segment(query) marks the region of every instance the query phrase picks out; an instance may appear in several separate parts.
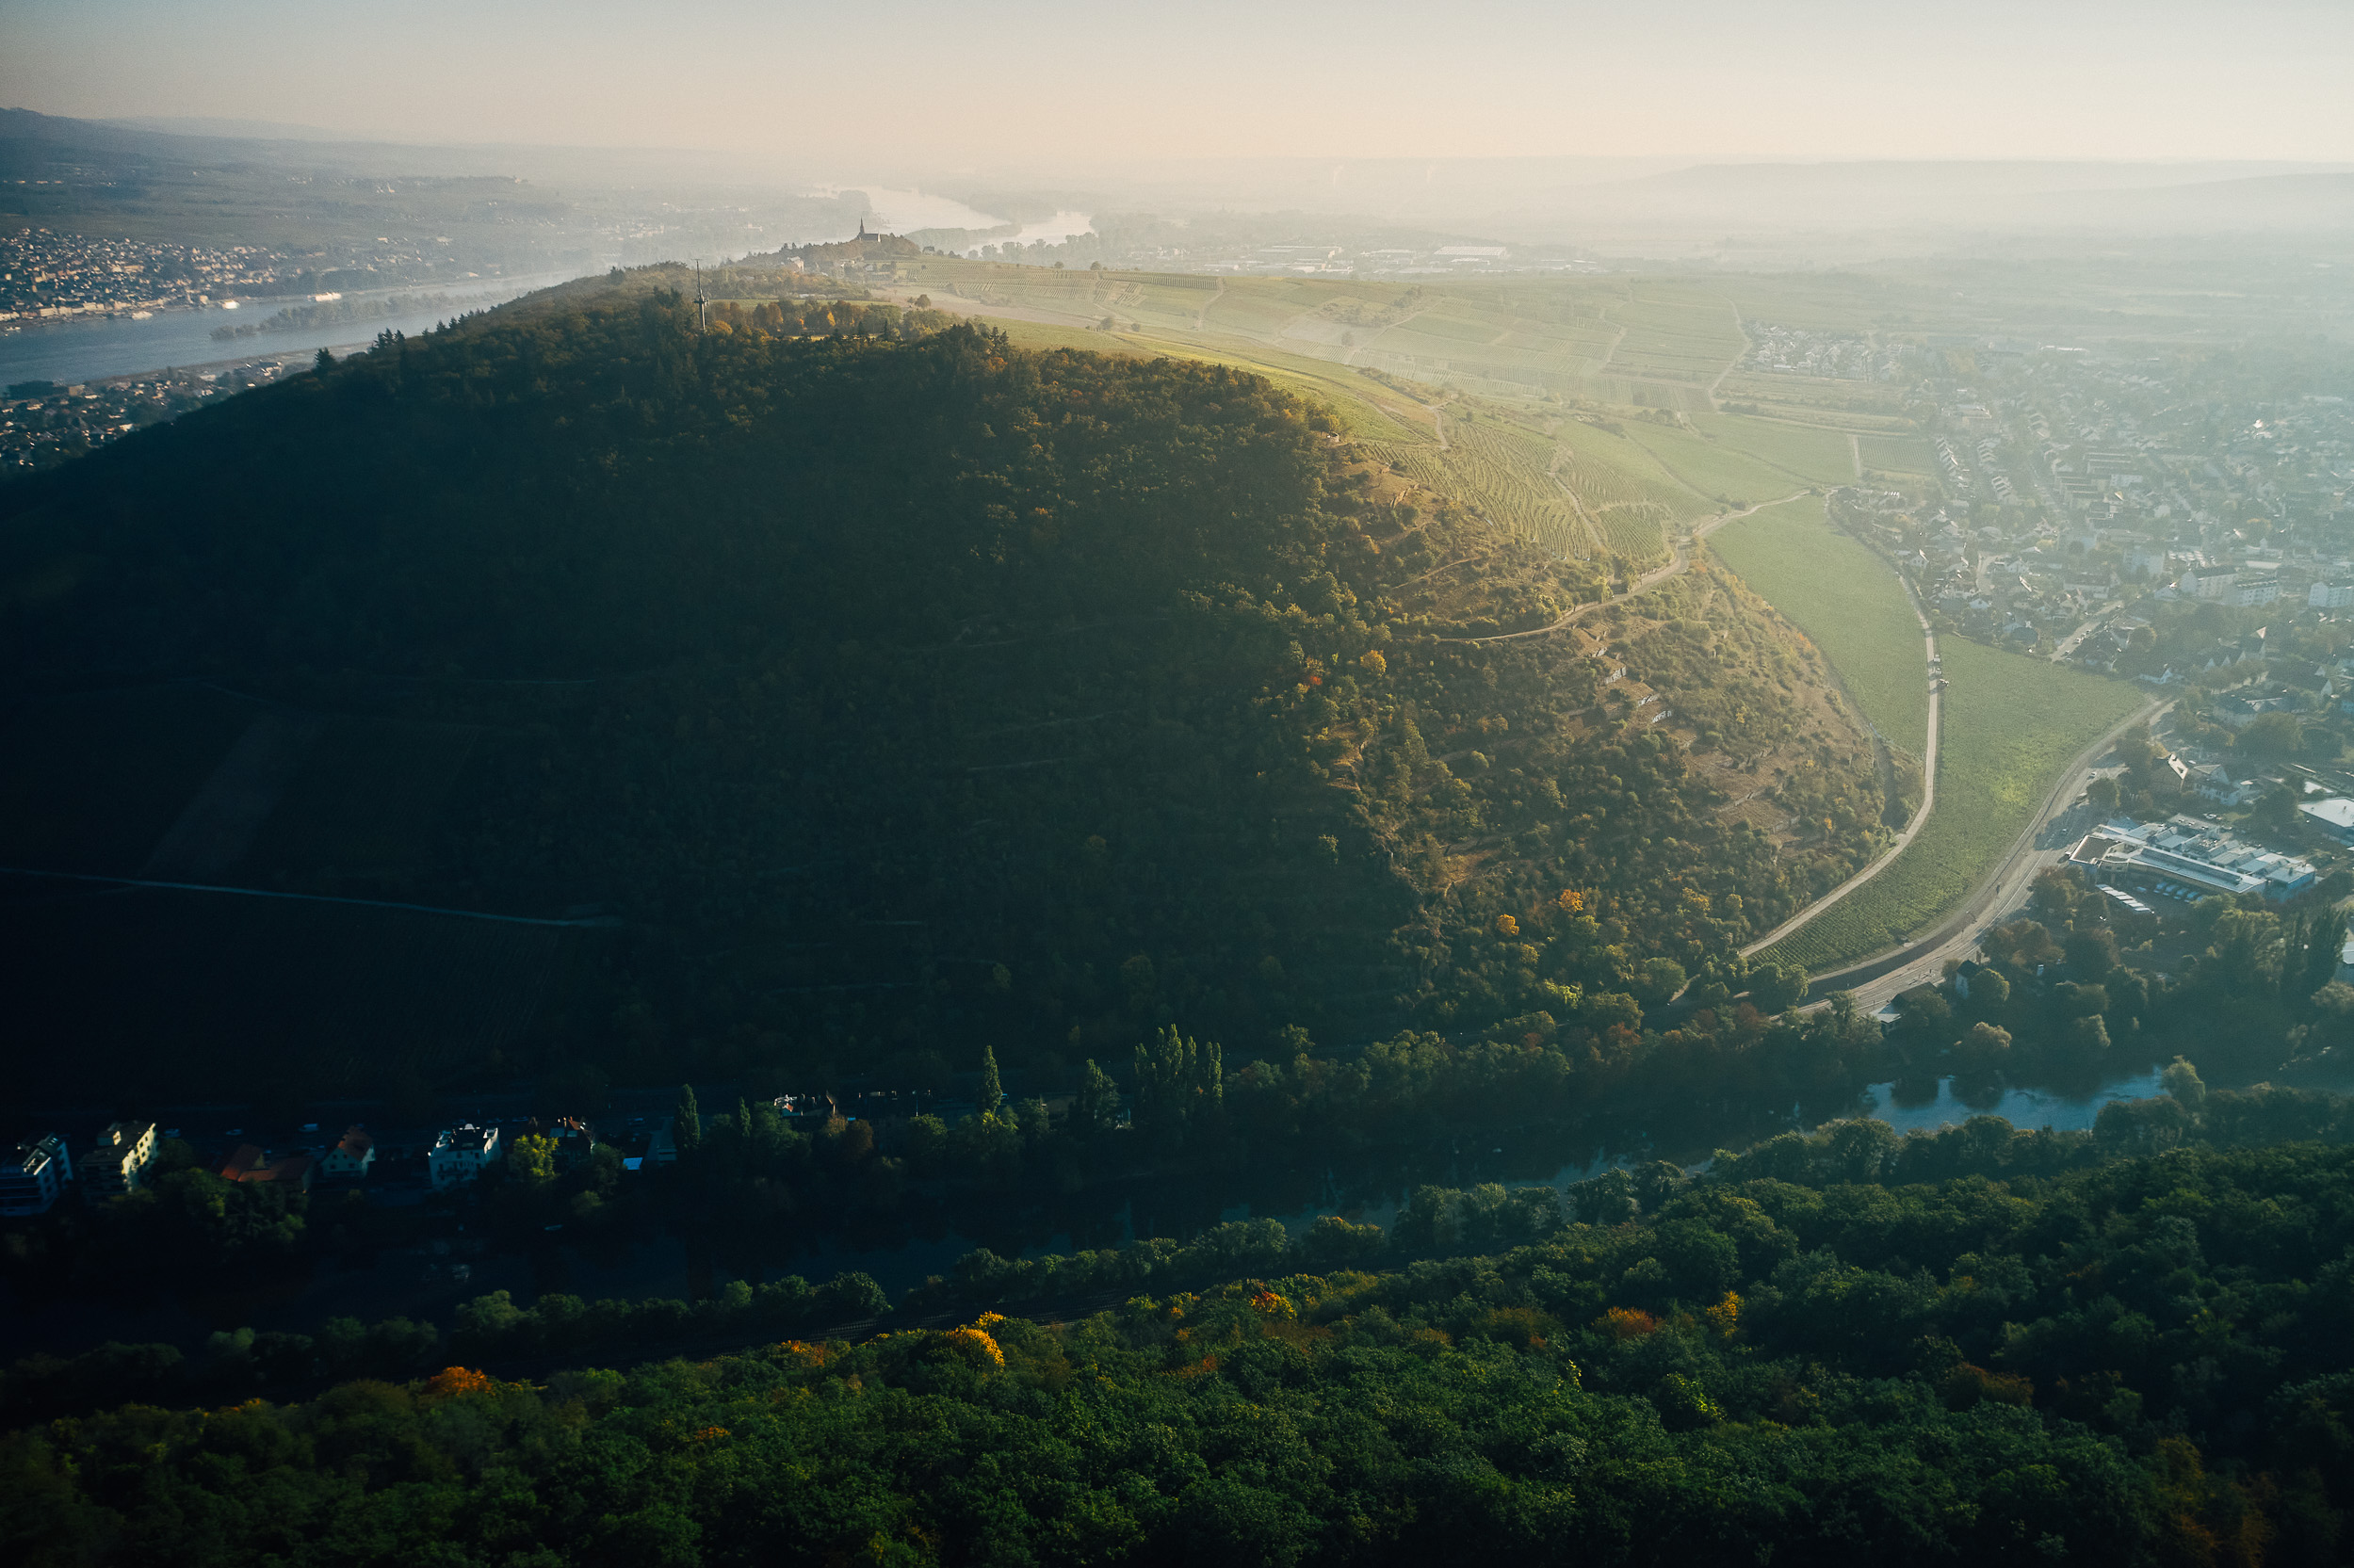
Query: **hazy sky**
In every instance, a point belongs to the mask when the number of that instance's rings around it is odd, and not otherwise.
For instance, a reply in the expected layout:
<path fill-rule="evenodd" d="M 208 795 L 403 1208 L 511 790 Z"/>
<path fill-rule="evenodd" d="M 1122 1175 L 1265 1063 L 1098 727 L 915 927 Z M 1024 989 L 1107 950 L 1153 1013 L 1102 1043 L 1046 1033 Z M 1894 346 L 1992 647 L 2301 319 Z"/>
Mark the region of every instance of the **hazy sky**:
<path fill-rule="evenodd" d="M 404 139 L 720 147 L 832 161 L 863 150 L 898 159 L 1086 164 L 1147 155 L 1451 156 L 1599 154 L 2343 159 L 2354 157 L 2354 6 L 2349 0 L 1986 0 L 1965 5 L 1843 0 L 1159 0 L 1152 4 L 876 0 L 813 7 L 725 0 L 414 0 L 392 7 L 327 0 L 0 0 L 0 104 L 58 114 L 211 116 L 291 121 Z"/>

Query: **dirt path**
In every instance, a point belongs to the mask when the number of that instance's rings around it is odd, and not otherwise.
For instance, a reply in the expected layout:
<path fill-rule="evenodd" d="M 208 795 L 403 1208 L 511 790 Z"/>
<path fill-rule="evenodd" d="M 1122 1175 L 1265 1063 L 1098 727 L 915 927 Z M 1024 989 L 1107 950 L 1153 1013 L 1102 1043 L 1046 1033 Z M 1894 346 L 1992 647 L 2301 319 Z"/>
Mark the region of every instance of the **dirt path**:
<path fill-rule="evenodd" d="M 1345 365 L 1355 365 L 1357 355 L 1372 349 L 1387 332 L 1414 319 L 1433 307 L 1420 307 L 1395 321 L 1384 324 L 1363 344 L 1350 348 L 1339 363 Z"/>
<path fill-rule="evenodd" d="M 1747 355 L 1754 346 L 1746 334 L 1745 324 L 1737 306 L 1728 299 L 1727 303 L 1733 315 L 1737 331 L 1742 339 L 1743 348 L 1709 383 L 1707 394 L 1712 409 L 1717 408 L 1716 394 L 1722 382 Z"/>
<path fill-rule="evenodd" d="M 1626 325 L 1615 323 L 1609 323 L 1615 328 L 1615 335 L 1600 359 L 1591 363 L 1590 374 L 1599 375 L 1604 373 L 1630 330 Z M 1602 307 L 1599 318 L 1608 323 L 1607 307 Z"/>
<path fill-rule="evenodd" d="M 1208 311 L 1226 292 L 1222 276 L 1215 279 L 1215 289 L 1209 298 L 1197 309 L 1196 317 L 1193 330 L 1198 332 L 1206 330 L 1206 318 Z"/>
<path fill-rule="evenodd" d="M 1698 525 L 1688 536 L 1675 542 L 1670 563 L 1640 576 L 1626 591 L 1575 607 L 1552 623 L 1530 630 L 1474 639 L 1442 639 L 1437 640 L 1466 643 L 1488 643 L 1548 635 L 1563 630 L 1585 615 L 1612 605 L 1622 603 L 1652 589 L 1660 583 L 1690 570 L 1693 545 L 1718 528 L 1767 508 L 1800 499 L 1812 492 L 1803 490 L 1791 495 L 1752 505 L 1740 510 L 1718 514 Z"/>
<path fill-rule="evenodd" d="M 1856 432 L 1850 431 L 1851 456 L 1855 476 L 1859 481 L 1863 477 L 1863 468 L 1860 456 L 1859 437 Z"/>
<path fill-rule="evenodd" d="M 1864 868 L 1740 951 L 1745 959 L 1761 952 L 1793 934 L 1879 875 L 1909 847 L 1928 821 L 1934 807 L 1940 735 L 1941 695 L 1928 672 L 1939 665 L 1935 635 L 1908 582 L 1908 597 L 1924 639 L 1924 679 L 1932 680 L 1923 767 L 1924 791 L 1922 800 L 1908 825 L 1886 850 Z"/>
<path fill-rule="evenodd" d="M 1583 524 L 1598 558 L 1606 558 L 1610 552 L 1599 524 L 1571 486 L 1559 476 L 1558 469 L 1567 455 L 1567 447 L 1556 445 L 1552 463 L 1548 470 L 1548 477 L 1560 488 Z"/>
<path fill-rule="evenodd" d="M 1925 936 L 1898 948 L 1816 978 L 1809 994 L 1818 1002 L 1834 990 L 1852 990 L 1866 1011 L 1875 1011 L 1903 991 L 1941 978 L 1944 960 L 1966 957 L 1976 948 L 1982 931 L 2023 903 L 2041 871 L 2059 858 L 2060 850 L 2036 842 L 2045 830 L 2071 807 L 2094 764 L 2135 723 L 2156 722 L 2172 703 L 2154 701 L 2111 728 L 2074 757 L 2028 827 L 2016 838 L 2003 861 L 1984 878 L 1959 909 Z"/>

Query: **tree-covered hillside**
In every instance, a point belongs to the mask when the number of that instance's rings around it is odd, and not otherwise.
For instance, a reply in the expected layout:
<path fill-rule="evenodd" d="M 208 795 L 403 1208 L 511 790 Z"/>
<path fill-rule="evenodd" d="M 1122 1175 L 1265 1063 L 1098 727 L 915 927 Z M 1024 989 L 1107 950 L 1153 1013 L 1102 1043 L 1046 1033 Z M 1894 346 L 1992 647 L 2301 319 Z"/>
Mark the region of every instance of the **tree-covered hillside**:
<path fill-rule="evenodd" d="M 363 855 L 322 829 L 370 766 L 293 768 L 250 853 L 211 880 L 528 915 L 591 910 L 625 923 L 595 976 L 568 971 L 564 1052 L 642 1072 L 970 1067 L 984 1038 L 1053 1078 L 1172 1021 L 1254 1052 L 1288 1025 L 1357 1040 L 1386 1023 L 1459 1028 L 1546 1010 L 1551 1028 L 1600 1030 L 1699 970 L 1740 989 L 1735 947 L 1854 866 L 1885 812 L 1865 736 L 1826 691 L 1819 660 L 1736 584 L 1700 573 L 1590 620 L 1596 635 L 1472 640 L 1548 624 L 1599 590 L 1583 565 L 1547 559 L 1359 454 L 1315 411 L 1246 373 L 1184 363 L 1015 352 L 993 333 L 870 311 L 698 334 L 690 305 L 637 278 L 585 285 L 318 369 L 0 492 L 0 644 L 25 697 L 195 679 L 349 724 L 433 723 L 463 762 L 411 853 Z M 357 1049 L 316 1065 L 303 1088 L 373 1091 L 385 1052 Z M 203 1050 L 130 1067 L 142 1088 L 196 1090 Z M 17 774 L 72 763 L 46 751 L 8 765 Z M 1648 695 L 1611 700 L 1619 665 Z M 483 1064 L 424 1062 L 443 1081 Z"/>

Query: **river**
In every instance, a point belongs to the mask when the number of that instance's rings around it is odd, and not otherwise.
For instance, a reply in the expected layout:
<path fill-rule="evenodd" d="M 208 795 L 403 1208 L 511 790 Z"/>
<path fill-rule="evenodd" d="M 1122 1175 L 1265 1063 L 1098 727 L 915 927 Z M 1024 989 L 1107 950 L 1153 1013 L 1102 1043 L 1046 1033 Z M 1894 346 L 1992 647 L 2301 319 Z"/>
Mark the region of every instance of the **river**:
<path fill-rule="evenodd" d="M 982 232 L 1002 228 L 1011 220 L 987 213 L 954 199 L 912 189 L 904 190 L 869 186 L 857 188 L 869 200 L 869 226 L 883 233 L 906 234 L 920 230 L 961 230 Z M 1022 225 L 1015 235 L 990 239 L 987 243 L 1059 244 L 1092 231 L 1092 216 L 1073 210 L 1064 210 Z"/>
<path fill-rule="evenodd" d="M 1069 1195 L 972 1193 L 820 1234 L 785 1226 L 695 1245 L 674 1235 L 643 1233 L 576 1242 L 552 1235 L 519 1252 L 484 1251 L 463 1235 L 384 1251 L 346 1264 L 323 1260 L 305 1272 L 230 1283 L 202 1295 L 181 1294 L 160 1280 L 145 1300 L 97 1301 L 69 1293 L 38 1303 L 13 1300 L 4 1320 L 12 1353 L 73 1353 L 107 1339 L 170 1342 L 193 1350 L 212 1330 L 243 1326 L 310 1333 L 338 1315 L 371 1320 L 398 1315 L 449 1324 L 460 1302 L 502 1288 L 526 1304 L 544 1292 L 562 1291 L 587 1298 L 704 1298 L 732 1279 L 771 1280 L 796 1272 L 817 1284 L 843 1270 L 867 1271 L 895 1298 L 979 1247 L 1010 1258 L 1117 1246 L 1138 1236 L 1190 1237 L 1222 1220 L 1276 1218 L 1296 1235 L 1325 1214 L 1388 1227 L 1414 1186 L 1550 1185 L 1560 1190 L 1615 1167 L 1675 1156 L 1693 1160 L 1718 1140 L 1737 1147 L 1790 1124 L 1784 1112 L 1736 1126 L 1720 1119 L 1666 1136 L 1622 1124 L 1533 1130 L 1381 1155 L 1350 1167 L 1271 1168 L 1192 1178 L 1101 1185 Z M 2089 1128 L 2105 1104 L 2156 1093 L 2157 1069 L 2119 1075 L 2074 1093 L 2024 1088 L 1957 1095 L 1955 1080 L 1914 1086 L 1881 1083 L 1826 1114 L 1870 1114 L 1904 1132 L 1953 1124 L 1977 1114 L 2002 1114 L 2019 1127 Z"/>
<path fill-rule="evenodd" d="M 386 329 L 416 336 L 452 315 L 481 309 L 570 279 L 574 272 L 552 272 L 502 278 L 470 278 L 371 295 L 347 294 L 347 302 L 360 303 L 394 293 L 431 295 L 461 302 L 401 315 L 274 331 L 225 341 L 210 337 L 215 328 L 266 319 L 283 308 L 311 303 L 307 296 L 241 299 L 235 312 L 219 307 L 160 311 L 145 321 L 124 315 L 22 326 L 0 333 L 0 386 L 31 380 L 71 384 L 152 371 L 365 343 Z"/>

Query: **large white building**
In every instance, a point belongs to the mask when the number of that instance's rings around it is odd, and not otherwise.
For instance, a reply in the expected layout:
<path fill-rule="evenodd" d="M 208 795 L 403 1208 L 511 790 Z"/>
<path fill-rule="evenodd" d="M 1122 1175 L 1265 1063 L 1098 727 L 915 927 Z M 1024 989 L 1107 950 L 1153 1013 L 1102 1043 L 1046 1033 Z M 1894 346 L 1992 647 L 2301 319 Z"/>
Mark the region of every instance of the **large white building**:
<path fill-rule="evenodd" d="M 495 1126 L 484 1127 L 469 1123 L 441 1132 L 429 1154 L 429 1171 L 431 1186 L 438 1189 L 477 1179 L 500 1154 L 500 1133 Z"/>
<path fill-rule="evenodd" d="M 18 1144 L 0 1164 L 0 1216 L 27 1216 L 46 1212 L 55 1203 L 73 1175 L 62 1134 L 52 1134 Z"/>
<path fill-rule="evenodd" d="M 2127 818 L 2111 819 L 2081 841 L 2070 854 L 2073 863 L 2094 868 L 2102 882 L 2140 888 L 2163 897 L 2193 901 L 2211 894 L 2241 895 L 2259 892 L 2271 900 L 2284 900 L 2313 884 L 2319 875 L 2311 862 L 2240 841 L 2218 822 L 2179 814 L 2164 822 L 2135 822 Z"/>
<path fill-rule="evenodd" d="M 156 1126 L 153 1122 L 118 1122 L 109 1125 L 77 1162 L 85 1187 L 85 1202 L 124 1194 L 139 1188 L 144 1171 L 154 1160 L 157 1147 Z"/>

